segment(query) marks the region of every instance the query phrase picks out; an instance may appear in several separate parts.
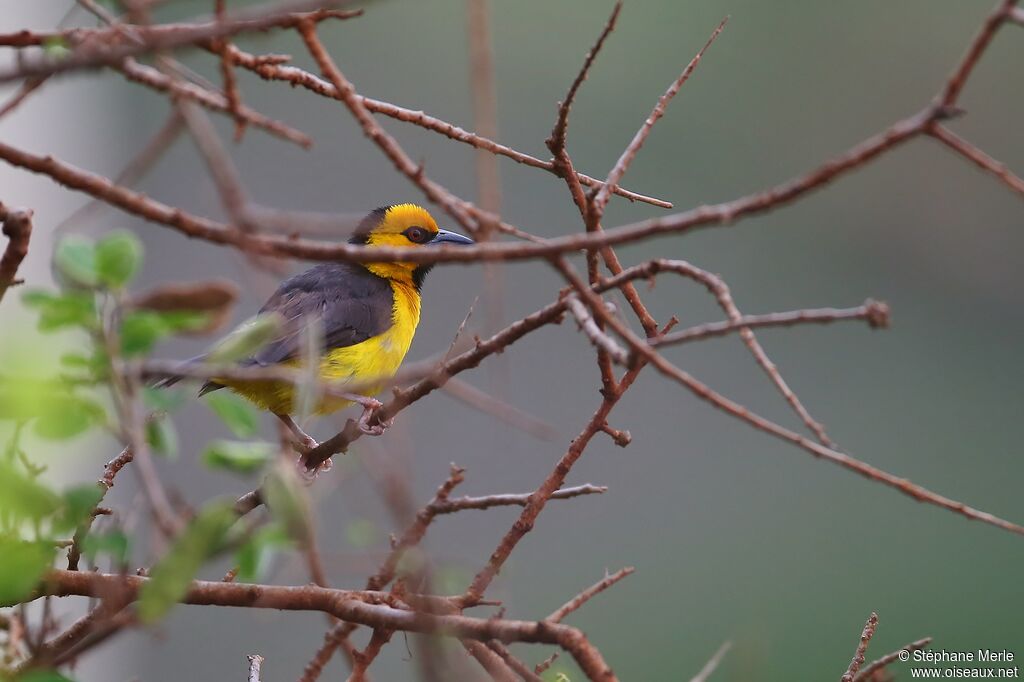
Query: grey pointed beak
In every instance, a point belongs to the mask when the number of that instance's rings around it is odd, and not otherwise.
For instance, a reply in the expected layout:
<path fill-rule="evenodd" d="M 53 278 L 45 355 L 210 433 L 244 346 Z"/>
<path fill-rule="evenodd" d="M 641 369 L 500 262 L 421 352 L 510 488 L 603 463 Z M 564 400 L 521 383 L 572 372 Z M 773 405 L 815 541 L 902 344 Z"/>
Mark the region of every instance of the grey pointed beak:
<path fill-rule="evenodd" d="M 443 229 L 439 229 L 435 237 L 429 243 L 433 245 L 453 244 L 460 245 L 471 245 L 476 242 L 470 238 L 455 232 Z"/>

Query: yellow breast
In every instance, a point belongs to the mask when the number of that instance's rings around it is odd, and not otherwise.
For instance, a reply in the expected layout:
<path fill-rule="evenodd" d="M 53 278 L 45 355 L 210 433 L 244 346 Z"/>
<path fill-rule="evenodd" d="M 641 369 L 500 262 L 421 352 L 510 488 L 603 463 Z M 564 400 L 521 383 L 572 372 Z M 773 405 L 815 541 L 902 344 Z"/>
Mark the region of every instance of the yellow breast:
<path fill-rule="evenodd" d="M 420 294 L 412 284 L 391 280 L 393 295 L 392 324 L 387 331 L 354 345 L 330 350 L 321 358 L 320 375 L 325 379 L 361 383 L 379 378 L 384 382 L 397 372 L 411 345 L 420 316 Z M 283 414 L 293 414 L 293 386 L 278 382 L 223 382 L 231 389 L 264 409 Z M 316 407 L 317 414 L 327 414 L 351 405 L 350 401 L 325 396 Z M 382 387 L 378 385 L 359 391 L 365 395 L 375 395 Z M 286 365 L 298 367 L 299 361 L 288 361 Z"/>

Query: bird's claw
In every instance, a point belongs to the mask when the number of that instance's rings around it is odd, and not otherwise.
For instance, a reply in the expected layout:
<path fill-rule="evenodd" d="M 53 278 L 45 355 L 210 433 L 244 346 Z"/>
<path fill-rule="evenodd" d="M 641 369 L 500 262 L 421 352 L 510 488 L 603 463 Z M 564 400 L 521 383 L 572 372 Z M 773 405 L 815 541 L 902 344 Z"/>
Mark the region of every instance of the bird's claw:
<path fill-rule="evenodd" d="M 373 398 L 366 398 L 359 403 L 364 407 L 363 411 L 357 423 L 359 430 L 364 434 L 376 436 L 382 435 L 387 428 L 391 426 L 393 418 L 375 423 L 371 424 L 371 419 L 375 417 L 376 412 L 383 404 L 382 402 Z"/>

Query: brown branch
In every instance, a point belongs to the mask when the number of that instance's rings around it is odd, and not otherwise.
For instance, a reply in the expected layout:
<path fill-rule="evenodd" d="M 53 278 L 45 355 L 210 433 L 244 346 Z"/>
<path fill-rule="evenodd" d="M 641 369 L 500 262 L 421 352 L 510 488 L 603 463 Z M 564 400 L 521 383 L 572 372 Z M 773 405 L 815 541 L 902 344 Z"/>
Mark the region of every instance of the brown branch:
<path fill-rule="evenodd" d="M 33 226 L 32 223 L 33 211 L 26 209 L 9 208 L 0 203 L 0 223 L 2 223 L 2 234 L 9 240 L 0 259 L 0 302 L 8 288 L 16 283 L 16 277 L 19 266 L 27 255 Z"/>
<path fill-rule="evenodd" d="M 505 534 L 485 565 L 474 577 L 462 598 L 464 605 L 472 605 L 480 602 L 484 593 L 517 545 L 532 528 L 537 518 L 555 492 L 560 488 L 569 472 L 596 433 L 600 432 L 609 414 L 621 396 L 632 384 L 644 364 L 638 363 L 628 370 L 618 383 L 615 393 L 606 395 L 590 420 L 577 437 L 573 440 L 565 453 L 538 488 L 531 494 L 520 516 Z"/>
<path fill-rule="evenodd" d="M 1024 179 L 1016 175 L 1003 163 L 993 158 L 980 149 L 943 126 L 936 124 L 929 128 L 928 133 L 954 151 L 973 163 L 986 172 L 991 174 L 1003 182 L 1011 191 L 1024 196 Z"/>
<path fill-rule="evenodd" d="M 856 650 L 853 658 L 846 672 L 841 678 L 841 682 L 852 682 L 856 676 L 858 671 L 865 661 L 865 654 L 869 644 L 878 626 L 878 617 L 876 613 L 872 612 L 867 621 L 864 627 Z"/>
<path fill-rule="evenodd" d="M 525 682 L 544 682 L 535 671 L 531 670 L 524 662 L 514 656 L 510 651 L 507 646 L 502 643 L 494 640 L 487 643 L 487 647 L 496 653 L 514 673 Z"/>
<path fill-rule="evenodd" d="M 464 470 L 452 464 L 448 477 L 439 487 L 430 503 L 417 513 L 416 517 L 398 541 L 394 543 L 390 553 L 376 573 L 366 581 L 366 590 L 380 590 L 393 580 L 398 566 L 404 553 L 421 542 L 434 518 L 438 513 L 430 507 L 446 502 L 452 490 L 464 480 Z M 350 623 L 343 623 L 334 628 L 326 634 L 322 645 L 304 669 L 304 673 L 298 682 L 315 682 L 339 645 L 351 646 L 348 642 L 349 635 L 355 630 L 356 626 Z M 359 658 L 358 651 L 352 656 L 354 669 Z"/>
<path fill-rule="evenodd" d="M 858 320 L 866 320 L 872 328 L 886 328 L 889 324 L 889 308 L 887 304 L 869 299 L 862 305 L 854 308 L 840 309 L 834 308 L 808 309 L 760 315 L 745 315 L 733 320 L 710 323 L 691 327 L 649 340 L 650 346 L 657 347 L 679 344 L 723 336 L 739 330 L 768 327 L 786 327 L 801 324 L 826 324 L 839 321 Z"/>
<path fill-rule="evenodd" d="M 126 58 L 198 44 L 205 41 L 223 39 L 241 33 L 293 28 L 302 22 L 349 18 L 358 14 L 330 9 L 344 3 L 346 0 L 290 0 L 238 11 L 224 17 L 222 21 L 184 23 L 162 26 L 132 25 L 132 33 L 139 38 L 127 44 L 118 44 L 119 38 L 124 36 L 124 29 L 119 27 L 104 29 L 77 29 L 80 39 L 74 39 L 75 32 L 41 33 L 22 31 L 0 35 L 0 46 L 25 47 L 41 45 L 56 38 L 82 43 L 82 49 L 76 50 L 69 56 L 57 59 L 44 57 L 30 61 L 26 60 L 12 68 L 0 71 L 0 83 L 32 77 L 48 76 L 118 64 Z"/>
<path fill-rule="evenodd" d="M 854 682 L 872 682 L 874 674 L 900 658 L 901 653 L 905 651 L 908 653 L 926 648 L 932 641 L 932 637 L 926 637 L 910 643 L 891 653 L 876 660 L 865 666 L 860 671 L 854 679 Z"/>
<path fill-rule="evenodd" d="M 609 588 L 626 577 L 635 572 L 635 567 L 626 567 L 613 574 L 607 574 L 604 578 L 574 597 L 549 615 L 546 620 L 557 623 L 562 621 L 568 615 L 577 610 L 593 597 Z"/>
<path fill-rule="evenodd" d="M 427 507 L 433 515 L 449 514 L 465 510 L 484 510 L 500 506 L 516 506 L 525 507 L 529 501 L 530 494 L 499 494 L 477 497 L 466 496 L 438 502 L 433 502 Z M 589 483 L 583 485 L 558 489 L 552 494 L 550 499 L 569 499 L 580 496 L 594 494 L 602 494 L 609 489 L 605 486 L 596 486 Z"/>
<path fill-rule="evenodd" d="M 566 304 L 576 320 L 581 330 L 594 346 L 620 365 L 626 365 L 628 361 L 628 353 L 617 342 L 602 331 L 586 307 L 577 296 L 566 297 Z"/>
<path fill-rule="evenodd" d="M 1018 0 L 1000 0 L 996 6 L 986 18 L 981 28 L 969 46 L 964 56 L 944 85 L 938 96 L 938 101 L 944 106 L 949 107 L 955 105 L 968 79 L 998 30 L 1009 17 L 1016 5 Z"/>
<path fill-rule="evenodd" d="M 317 36 L 315 23 L 303 22 L 298 25 L 298 29 L 308 49 L 324 75 L 334 86 L 340 98 L 360 125 L 365 135 L 377 145 L 398 171 L 420 189 L 429 200 L 440 206 L 465 229 L 472 233 L 477 232 L 477 224 L 462 202 L 446 189 L 424 175 L 423 168 L 409 157 L 394 138 L 387 133 L 374 119 L 357 95 L 354 87 L 340 71 Z"/>
<path fill-rule="evenodd" d="M 519 678 L 504 659 L 493 649 L 483 642 L 471 640 L 463 640 L 463 645 L 467 651 L 481 666 L 493 682 L 518 682 Z"/>
<path fill-rule="evenodd" d="M 614 29 L 622 7 L 622 1 L 616 2 L 610 15 L 598 39 L 588 52 L 582 65 L 563 100 L 559 103 L 558 112 L 555 125 L 550 136 L 546 141 L 547 146 L 554 156 L 558 157 L 561 152 L 565 150 L 569 115 L 577 93 L 582 84 L 586 79 L 598 53 L 602 48 L 607 38 Z"/>
<path fill-rule="evenodd" d="M 231 114 L 245 123 L 261 129 L 272 135 L 297 144 L 305 148 L 310 148 L 314 142 L 308 135 L 284 123 L 266 116 L 241 103 L 233 111 L 231 101 L 224 95 L 172 77 L 133 59 L 126 59 L 113 67 L 122 73 L 128 80 L 170 95 L 191 100 L 212 111 Z"/>
<path fill-rule="evenodd" d="M 41 87 L 45 82 L 47 78 L 35 78 L 25 80 L 19 87 L 17 91 L 0 107 L 0 119 L 6 116 L 13 111 L 25 101 L 30 95 Z"/>
<path fill-rule="evenodd" d="M 113 487 L 115 478 L 121 469 L 134 459 L 131 449 L 126 447 L 119 455 L 107 463 L 104 468 L 104 473 L 97 483 L 101 492 L 101 497 L 97 501 L 97 505 L 101 502 L 108 491 Z M 67 556 L 68 560 L 68 570 L 77 571 L 81 555 L 81 544 L 90 531 L 95 515 L 88 516 L 85 523 L 76 530 Z"/>
<path fill-rule="evenodd" d="M 687 65 L 679 76 L 659 99 L 652 111 L 613 167 L 605 181 L 604 185 L 597 193 L 591 203 L 592 209 L 597 216 L 601 216 L 610 198 L 612 189 L 619 183 L 659 119 L 663 116 L 668 105 L 692 74 L 708 49 L 724 28 L 728 20 L 727 16 L 720 23 L 697 54 Z"/>
<path fill-rule="evenodd" d="M 770 435 L 798 446 L 816 457 L 824 459 L 854 471 L 865 477 L 893 488 L 919 501 L 935 505 L 974 520 L 980 521 L 1023 536 L 1024 526 L 1008 521 L 989 513 L 972 508 L 961 502 L 948 498 L 838 451 L 819 444 L 758 415 L 747 408 L 723 396 L 671 363 L 614 317 L 606 315 L 605 320 L 639 357 L 653 365 L 661 374 L 675 381 L 712 406 Z M 592 309 L 596 309 L 593 300 L 598 295 L 585 285 L 563 260 L 559 267 L 579 294 L 590 302 Z"/>
<path fill-rule="evenodd" d="M 473 133 L 418 110 L 414 110 L 356 94 L 367 110 L 441 134 L 448 138 L 510 159 L 520 164 L 557 174 L 554 163 L 550 161 L 545 161 L 503 145 L 479 134 Z M 259 57 L 234 48 L 233 57 L 237 65 L 252 70 L 264 79 L 283 81 L 302 87 L 316 94 L 333 99 L 342 99 L 339 92 L 329 81 L 296 67 L 266 62 Z M 615 194 L 636 202 L 641 202 L 665 208 L 672 208 L 673 203 L 644 195 L 620 187 L 615 189 Z M 581 183 L 590 187 L 599 187 L 604 184 L 594 177 L 579 173 L 578 177 Z"/>
<path fill-rule="evenodd" d="M 560 624 L 502 619 L 483 619 L 464 616 L 408 611 L 388 605 L 394 601 L 389 594 L 374 591 L 329 589 L 313 586 L 280 586 L 202 581 L 192 581 L 181 603 L 185 604 L 258 608 L 297 611 L 319 611 L 331 614 L 345 621 L 374 628 L 423 633 L 439 633 L 464 639 L 556 644 L 572 654 L 577 663 L 592 680 L 610 682 L 616 679 L 612 670 L 580 631 Z M 118 592 L 133 601 L 140 589 L 150 579 L 142 577 L 55 570 L 51 570 L 45 576 L 34 598 L 45 596 L 99 596 Z M 416 601 L 428 606 L 432 603 L 447 604 L 447 599 L 415 595 Z"/>

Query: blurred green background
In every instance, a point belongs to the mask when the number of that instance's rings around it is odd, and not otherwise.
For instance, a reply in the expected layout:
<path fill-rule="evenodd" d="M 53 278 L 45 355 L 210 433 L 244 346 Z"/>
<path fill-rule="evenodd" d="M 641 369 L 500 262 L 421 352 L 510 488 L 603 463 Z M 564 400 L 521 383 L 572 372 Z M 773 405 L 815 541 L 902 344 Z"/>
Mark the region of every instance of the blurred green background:
<path fill-rule="evenodd" d="M 747 428 L 648 371 L 609 419 L 635 439 L 625 451 L 597 437 L 569 480 L 609 485 L 606 495 L 550 504 L 490 590 L 516 618 L 539 618 L 610 570 L 633 564 L 638 572 L 570 618 L 594 640 L 623 680 L 688 680 L 725 639 L 735 643 L 713 680 L 838 679 L 848 663 L 866 616 L 875 609 L 882 620 L 868 659 L 928 634 L 946 650 L 1008 649 L 1024 656 L 1024 539 L 914 501 Z M 761 341 L 807 406 L 849 453 L 956 499 L 1018 522 L 1024 520 L 1021 454 L 1024 214 L 1020 196 L 923 138 L 795 205 L 739 224 L 621 249 L 627 264 L 657 256 L 682 258 L 724 276 L 744 313 L 857 303 L 870 296 L 892 304 L 893 329 L 874 333 L 859 324 L 763 331 Z M 673 201 L 679 209 L 739 196 L 802 172 L 926 104 L 990 10 L 990 0 L 865 0 L 859 3 L 630 0 L 573 109 L 568 144 L 578 170 L 603 177 L 659 96 L 726 14 L 731 21 L 652 135 L 623 185 Z M 453 460 L 469 470 L 462 493 L 528 492 L 543 479 L 599 402 L 597 375 L 588 343 L 568 323 L 531 335 L 497 359 L 498 370 L 482 368 L 463 377 L 556 425 L 558 441 L 537 441 L 440 394 L 407 410 L 384 438 L 360 445 L 315 487 L 319 531 L 332 584 L 353 587 L 375 567 L 394 525 L 368 478 L 368 458 L 388 457 L 408 470 L 418 503 L 427 501 Z M 342 105 L 242 74 L 244 101 L 315 136 L 309 153 L 252 130 L 232 153 L 253 198 L 267 206 L 348 213 L 421 197 L 366 140 Z M 325 25 L 322 36 L 359 91 L 472 128 L 464 0 L 368 2 L 363 19 Z M 325 622 L 316 615 L 182 608 L 158 631 L 121 636 L 79 667 L 78 680 L 240 679 L 248 652 L 265 655 L 264 680 L 293 679 L 321 642 Z M 491 2 L 501 142 L 541 157 L 559 101 L 611 9 L 610 2 Z M 61 79 L 0 123 L 0 139 L 38 153 L 51 153 L 107 176 L 115 174 L 164 120 L 167 102 L 108 73 Z M 1006 26 L 972 77 L 961 103 L 970 112 L 952 128 L 1024 173 L 1023 29 Z M 132 227 L 147 243 L 144 284 L 221 275 L 237 281 L 247 290 L 236 318 L 253 312 L 272 286 L 235 254 L 124 215 L 112 214 L 77 231 Z M 670 358 L 727 395 L 791 427 L 795 420 L 735 336 L 670 351 Z M 438 520 L 427 538 L 442 587 L 459 591 L 486 559 L 519 510 L 466 513 Z M 548 174 L 502 160 L 503 217 L 544 237 L 581 229 L 564 184 Z M 483 282 L 480 267 L 438 267 L 426 285 L 423 320 L 410 359 L 443 351 Z M 197 401 L 179 415 L 183 457 L 159 464 L 166 481 L 195 501 L 246 491 L 254 483 L 209 472 L 191 455 L 224 429 Z M 47 283 L 51 228 L 85 199 L 5 166 L 0 169 L 0 200 L 36 209 L 36 234 L 25 274 L 33 285 Z M 145 193 L 202 214 L 223 215 L 192 143 L 182 138 L 141 186 Z M 405 124 L 383 121 L 434 179 L 469 199 L 475 195 L 474 150 Z M 504 267 L 506 319 L 513 319 L 548 303 L 560 283 L 546 266 L 519 264 Z M 676 313 L 685 324 L 721 319 L 705 291 L 665 275 L 648 298 L 661 321 Z M 37 445 L 52 466 L 76 481 L 94 478 L 116 449 L 110 442 L 83 441 L 70 448 Z M 39 345 L 30 318 L 11 295 L 0 310 L 5 363 Z M 66 6 L 1 0 L 0 30 L 52 26 Z M 398 636 L 375 667 L 377 680 L 411 680 L 418 666 Z M 295 35 L 243 39 L 246 49 L 293 53 L 297 64 L 312 68 Z M 657 208 L 614 199 L 606 225 L 660 215 Z M 203 349 L 201 341 L 177 341 L 161 348 L 162 357 L 186 357 Z M 305 582 L 301 562 L 285 561 L 273 575 L 279 582 Z M 193 52 L 184 61 L 217 81 L 216 60 Z M 178 2 L 166 9 L 167 18 L 206 11 L 210 3 Z M 114 504 L 139 505 L 128 478 L 114 489 Z M 338 421 L 322 420 L 312 432 L 326 438 Z M 549 652 L 515 646 L 535 663 Z M 578 678 L 563 656 L 555 668 Z M 335 660 L 324 679 L 345 674 Z"/>

